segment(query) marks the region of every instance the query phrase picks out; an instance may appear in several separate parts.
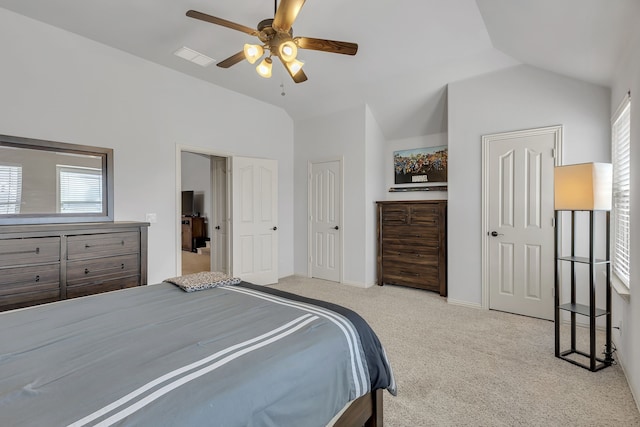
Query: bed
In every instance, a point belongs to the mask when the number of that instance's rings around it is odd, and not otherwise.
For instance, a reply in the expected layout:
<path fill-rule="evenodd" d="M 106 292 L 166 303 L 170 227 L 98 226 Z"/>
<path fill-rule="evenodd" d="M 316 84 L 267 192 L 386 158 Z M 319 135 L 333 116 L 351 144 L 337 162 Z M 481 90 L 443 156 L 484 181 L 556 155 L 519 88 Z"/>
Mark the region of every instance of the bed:
<path fill-rule="evenodd" d="M 164 282 L 157 285 L 133 288 L 7 312 L 0 313 L 0 425 L 23 426 L 206 426 L 269 426 L 382 425 L 382 389 L 395 394 L 395 381 L 384 350 L 375 334 L 359 315 L 343 307 L 244 282 L 193 292 L 185 292 L 173 284 Z"/>

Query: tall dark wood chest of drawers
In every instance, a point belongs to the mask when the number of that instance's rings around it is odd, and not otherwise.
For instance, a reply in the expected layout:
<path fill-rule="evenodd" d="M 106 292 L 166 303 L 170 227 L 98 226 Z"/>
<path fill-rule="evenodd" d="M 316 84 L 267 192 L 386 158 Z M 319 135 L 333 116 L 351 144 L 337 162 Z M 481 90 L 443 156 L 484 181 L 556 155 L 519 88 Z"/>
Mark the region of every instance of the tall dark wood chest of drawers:
<path fill-rule="evenodd" d="M 442 199 L 432 201 L 377 201 L 378 219 L 377 223 L 378 239 L 377 261 L 378 285 L 389 284 L 403 285 L 438 292 L 442 296 L 447 296 L 447 285 L 446 270 L 447 266 L 446 229 L 446 210 L 447 202 Z"/>
<path fill-rule="evenodd" d="M 106 222 L 102 223 L 85 223 L 0 226 L 0 311 L 28 306 L 70 298 L 147 284 L 147 223 L 131 222 Z"/>

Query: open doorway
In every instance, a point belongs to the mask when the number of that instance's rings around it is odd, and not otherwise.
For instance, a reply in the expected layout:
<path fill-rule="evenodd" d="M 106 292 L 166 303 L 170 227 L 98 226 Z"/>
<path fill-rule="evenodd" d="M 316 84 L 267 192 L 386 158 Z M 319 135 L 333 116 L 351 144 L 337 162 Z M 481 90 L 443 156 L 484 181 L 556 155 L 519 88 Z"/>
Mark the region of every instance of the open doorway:
<path fill-rule="evenodd" d="M 178 148 L 180 169 L 178 187 L 179 230 L 178 269 L 179 274 L 187 274 L 205 271 L 217 271 L 229 273 L 229 256 L 228 227 L 229 221 L 228 206 L 227 158 L 193 148 Z"/>

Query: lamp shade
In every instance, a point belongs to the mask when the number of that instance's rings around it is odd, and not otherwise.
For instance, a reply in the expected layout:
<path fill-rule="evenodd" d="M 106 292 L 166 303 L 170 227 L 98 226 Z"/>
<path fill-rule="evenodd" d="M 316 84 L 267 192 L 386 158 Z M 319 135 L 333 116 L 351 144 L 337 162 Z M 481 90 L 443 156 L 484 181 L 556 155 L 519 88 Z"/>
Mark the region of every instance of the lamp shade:
<path fill-rule="evenodd" d="M 554 200 L 555 210 L 611 210 L 612 202 L 612 165 L 608 163 L 585 163 L 555 167 L 554 176 Z"/>

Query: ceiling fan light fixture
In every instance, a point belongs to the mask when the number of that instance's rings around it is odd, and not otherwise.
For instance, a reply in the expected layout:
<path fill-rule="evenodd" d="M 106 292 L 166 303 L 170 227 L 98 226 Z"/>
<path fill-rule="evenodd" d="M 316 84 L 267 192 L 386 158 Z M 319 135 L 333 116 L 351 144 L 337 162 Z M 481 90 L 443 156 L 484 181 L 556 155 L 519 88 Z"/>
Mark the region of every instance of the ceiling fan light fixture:
<path fill-rule="evenodd" d="M 263 47 L 259 45 L 249 44 L 244 44 L 244 54 L 247 61 L 252 64 L 254 63 L 263 55 L 264 51 Z"/>
<path fill-rule="evenodd" d="M 270 78 L 272 74 L 272 61 L 270 57 L 266 57 L 256 68 L 257 72 L 261 77 L 266 78 Z"/>
<path fill-rule="evenodd" d="M 306 0 L 279 0 L 274 0 L 274 13 L 273 18 L 264 19 L 258 23 L 257 27 L 253 28 L 217 17 L 193 10 L 187 10 L 186 15 L 191 18 L 207 22 L 241 32 L 259 39 L 259 45 L 246 44 L 242 50 L 215 64 L 221 68 L 229 68 L 245 59 L 252 64 L 265 57 L 256 68 L 257 72 L 264 78 L 271 78 L 272 66 L 272 57 L 276 55 L 283 64 L 295 83 L 301 83 L 308 80 L 305 72 L 302 68 L 304 62 L 296 60 L 298 49 L 311 50 L 349 55 L 356 55 L 359 46 L 355 43 L 325 39 L 293 36 L 293 30 L 292 25 Z M 268 54 L 264 54 L 268 50 Z"/>
<path fill-rule="evenodd" d="M 287 63 L 292 61 L 296 59 L 297 53 L 297 46 L 292 40 L 288 40 L 281 43 L 278 48 L 279 55 L 282 60 Z"/>
<path fill-rule="evenodd" d="M 290 72 L 291 76 L 295 76 L 302 68 L 303 64 L 305 63 L 297 59 L 293 59 L 295 60 L 289 62 L 285 62 L 284 64 Z"/>

